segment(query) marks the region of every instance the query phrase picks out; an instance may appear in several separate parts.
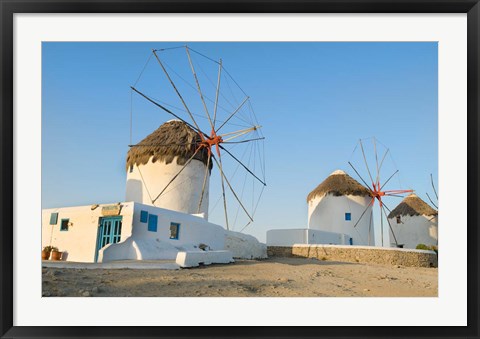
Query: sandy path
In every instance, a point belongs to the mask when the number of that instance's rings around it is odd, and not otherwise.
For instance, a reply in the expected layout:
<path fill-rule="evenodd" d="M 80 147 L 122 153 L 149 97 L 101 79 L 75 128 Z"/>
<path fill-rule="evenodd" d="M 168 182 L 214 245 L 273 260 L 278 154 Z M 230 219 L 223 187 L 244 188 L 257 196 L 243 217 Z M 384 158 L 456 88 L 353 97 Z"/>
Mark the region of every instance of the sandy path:
<path fill-rule="evenodd" d="M 43 296 L 150 297 L 217 297 L 221 296 L 236 297 L 275 297 L 286 296 L 290 297 L 365 296 L 415 297 L 420 296 L 436 297 L 438 293 L 438 270 L 434 268 L 419 268 L 324 261 L 300 258 L 272 258 L 261 261 L 238 261 L 234 264 L 226 265 L 218 265 L 189 269 L 176 270 L 138 269 L 71 269 L 43 268 Z"/>

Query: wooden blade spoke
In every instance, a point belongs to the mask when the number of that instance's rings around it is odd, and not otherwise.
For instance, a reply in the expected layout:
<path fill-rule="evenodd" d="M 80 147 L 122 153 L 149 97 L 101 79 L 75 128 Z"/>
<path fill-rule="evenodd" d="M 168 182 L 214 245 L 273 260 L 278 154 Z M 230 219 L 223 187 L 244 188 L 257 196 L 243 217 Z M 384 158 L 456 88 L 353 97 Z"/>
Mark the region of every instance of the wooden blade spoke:
<path fill-rule="evenodd" d="M 432 205 L 437 209 L 438 209 L 437 205 L 433 202 L 428 193 L 426 193 L 427 196 Z"/>
<path fill-rule="evenodd" d="M 388 218 L 386 211 L 382 208 L 380 209 L 382 210 L 384 214 L 390 229 L 390 231 L 391 231 L 395 241 L 396 246 L 398 247 L 398 242 L 397 240 L 394 232 L 389 219 Z"/>
<path fill-rule="evenodd" d="M 197 87 L 198 92 L 200 96 L 206 115 L 210 123 L 212 130 L 214 130 L 214 125 L 212 121 L 206 104 L 203 95 L 199 81 L 189 52 L 189 49 L 186 45 L 185 48 L 189 62 L 191 70 L 195 80 Z"/>
<path fill-rule="evenodd" d="M 218 78 L 217 83 L 216 95 L 215 99 L 214 110 L 213 125 L 215 125 L 216 121 L 217 110 L 218 106 L 218 102 L 220 86 L 221 77 L 222 63 L 222 59 L 220 59 L 219 62 Z"/>
<path fill-rule="evenodd" d="M 182 96 L 175 85 L 169 74 L 158 56 L 155 50 L 153 50 L 153 52 L 164 73 L 174 89 L 177 95 L 180 99 L 182 103 L 196 127 L 196 130 L 200 131 L 200 128 L 197 123 Z"/>
<path fill-rule="evenodd" d="M 391 211 L 386 204 L 382 201 L 382 205 L 391 213 Z"/>
<path fill-rule="evenodd" d="M 355 168 L 351 163 L 350 160 L 348 163 L 352 168 L 355 172 L 365 185 L 370 191 L 373 195 L 373 191 L 370 188 L 369 186 L 361 176 Z"/>
<path fill-rule="evenodd" d="M 371 205 L 375 198 L 372 198 L 370 202 L 359 218 L 355 224 L 354 227 L 355 228 L 358 224 L 366 212 L 371 206 Z"/>
<path fill-rule="evenodd" d="M 234 142 L 223 142 L 223 144 L 236 144 L 250 142 L 254 141 L 263 140 L 266 138 L 264 137 L 260 137 L 262 138 L 257 138 L 240 141 Z"/>
<path fill-rule="evenodd" d="M 193 159 L 200 149 L 201 148 L 197 148 L 193 155 L 192 155 L 182 167 L 168 183 L 156 197 L 152 202 L 153 203 L 161 196 L 170 185 L 181 173 L 186 167 Z"/>
<path fill-rule="evenodd" d="M 224 177 L 223 170 L 221 162 L 221 158 L 220 157 L 220 162 L 217 161 L 213 155 L 210 156 L 215 160 L 220 171 L 221 177 L 221 184 L 223 197 L 224 207 L 224 211 L 226 223 L 227 230 L 229 230 L 229 224 L 228 219 L 227 206 L 225 190 L 224 183 Z"/>
<path fill-rule="evenodd" d="M 384 245 L 384 238 L 383 223 L 382 206 L 382 202 L 380 202 L 380 211 L 381 209 L 380 213 L 381 229 L 381 242 L 383 248 Z"/>
<path fill-rule="evenodd" d="M 396 170 L 386 181 L 382 186 L 381 188 L 385 187 L 389 181 L 393 178 L 393 176 L 399 172 L 399 170 Z M 379 188 L 380 190 L 380 187 Z"/>
<path fill-rule="evenodd" d="M 359 142 L 360 142 L 361 149 L 363 156 L 366 167 L 370 178 L 372 182 L 373 185 L 374 183 L 374 182 L 370 172 L 369 167 L 367 162 L 366 157 L 363 146 L 362 140 L 360 138 Z"/>
<path fill-rule="evenodd" d="M 128 147 L 156 147 L 163 146 L 161 147 L 178 146 L 182 146 L 195 145 L 198 143 L 196 142 L 192 143 L 178 143 L 160 144 L 136 144 L 128 145 Z"/>
<path fill-rule="evenodd" d="M 411 193 L 415 191 L 411 190 L 387 190 L 383 192 L 386 194 L 384 195 L 400 194 Z"/>
<path fill-rule="evenodd" d="M 207 180 L 209 171 L 210 171 L 209 166 L 210 168 L 210 155 L 207 160 L 207 164 L 204 177 L 200 199 L 198 206 L 197 212 L 199 213 L 200 211 L 203 200 Z"/>
<path fill-rule="evenodd" d="M 249 97 L 247 96 L 234 112 L 229 116 L 215 132 L 216 133 L 218 133 L 221 128 L 239 111 L 245 103 L 246 102 L 248 101 Z"/>
<path fill-rule="evenodd" d="M 220 145 L 219 146 L 219 147 L 232 157 L 235 160 L 246 170 L 261 183 L 265 186 L 266 186 L 266 183 L 259 178 L 248 168 L 238 159 L 229 151 L 224 147 Z"/>
<path fill-rule="evenodd" d="M 374 151 L 375 155 L 376 165 L 377 174 L 375 183 L 377 184 L 377 188 L 379 185 L 379 175 L 380 177 L 379 170 L 378 153 L 377 154 L 376 140 L 374 136 L 373 140 L 374 144 Z"/>
<path fill-rule="evenodd" d="M 226 176 L 223 171 L 221 165 L 212 154 L 212 157 L 215 161 L 220 170 L 221 174 L 221 175 L 225 180 L 225 181 L 236 199 L 244 211 L 251 221 L 253 221 L 253 219 L 250 215 L 246 209 L 243 204 L 238 197 L 235 191 L 229 182 Z"/>
<path fill-rule="evenodd" d="M 434 175 L 430 174 L 431 180 L 431 184 L 435 195 L 437 200 L 438 200 L 438 196 L 433 180 L 433 176 Z"/>
<path fill-rule="evenodd" d="M 390 149 L 387 149 L 383 156 L 381 161 L 380 164 L 377 174 L 377 176 L 376 181 L 379 182 L 380 178 L 380 172 L 387 154 L 388 154 L 389 150 Z"/>
<path fill-rule="evenodd" d="M 193 126 L 189 123 L 168 109 L 155 101 L 132 86 L 131 89 L 155 105 L 184 123 L 197 132 L 201 134 L 205 137 L 208 138 L 208 134 L 207 134 L 200 130 L 200 128 Z"/>
<path fill-rule="evenodd" d="M 225 142 L 232 140 L 247 134 L 251 132 L 255 131 L 262 127 L 263 126 L 252 126 L 252 127 L 245 129 L 231 132 L 220 135 L 221 138 L 222 136 L 222 141 Z M 226 138 L 224 137 L 229 136 L 231 137 Z"/>

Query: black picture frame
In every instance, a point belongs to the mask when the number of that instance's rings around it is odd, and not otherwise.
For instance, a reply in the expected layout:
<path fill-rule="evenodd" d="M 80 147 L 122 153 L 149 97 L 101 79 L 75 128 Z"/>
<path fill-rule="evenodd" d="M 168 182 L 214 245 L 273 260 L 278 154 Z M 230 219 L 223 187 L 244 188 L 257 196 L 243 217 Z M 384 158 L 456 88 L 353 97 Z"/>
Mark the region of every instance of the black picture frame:
<path fill-rule="evenodd" d="M 256 1 L 194 0 L 89 0 L 81 1 L 47 0 L 30 1 L 0 0 L 1 30 L 1 127 L 2 131 L 0 184 L 2 193 L 2 202 L 0 206 L 1 226 L 0 333 L 3 338 L 60 338 L 110 337 L 127 338 L 160 337 L 164 338 L 215 337 L 320 337 L 324 338 L 395 337 L 434 337 L 479 338 L 478 270 L 480 264 L 478 246 L 480 242 L 478 230 L 479 224 L 476 213 L 480 208 L 477 197 L 479 190 L 478 172 L 479 150 L 480 57 L 480 28 L 479 24 L 480 12 L 479 0 L 301 0 L 262 0 Z M 468 305 L 467 316 L 468 326 L 461 327 L 310 327 L 238 327 L 234 329 L 225 327 L 73 327 L 23 327 L 13 326 L 13 225 L 13 198 L 15 194 L 13 187 L 14 170 L 13 165 L 14 148 L 13 141 L 13 18 L 15 13 L 467 13 L 468 69 L 467 85 L 468 89 L 468 125 L 467 130 L 468 150 L 468 241 Z"/>

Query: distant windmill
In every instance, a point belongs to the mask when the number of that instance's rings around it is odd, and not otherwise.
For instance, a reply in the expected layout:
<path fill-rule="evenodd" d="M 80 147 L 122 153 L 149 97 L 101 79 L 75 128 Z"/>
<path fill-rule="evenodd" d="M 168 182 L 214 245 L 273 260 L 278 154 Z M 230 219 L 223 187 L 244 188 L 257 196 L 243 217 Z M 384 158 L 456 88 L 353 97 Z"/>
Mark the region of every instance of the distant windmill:
<path fill-rule="evenodd" d="M 385 151 L 379 161 L 379 158 L 377 150 L 378 145 L 377 142 L 381 144 L 374 136 L 371 143 L 368 148 L 363 146 L 365 145 L 367 139 L 360 139 L 355 148 L 352 154 L 352 157 L 358 149 L 360 149 L 367 174 L 371 184 L 369 185 L 360 173 L 360 166 L 354 166 L 351 161 L 348 162 L 357 175 L 366 187 L 370 190 L 371 196 L 370 204 L 359 217 L 354 226 L 356 227 L 369 208 L 375 204 L 377 200 L 380 210 L 381 233 L 382 245 L 383 247 L 384 243 L 383 235 L 384 233 L 384 218 L 385 218 L 393 235 L 396 246 L 399 246 L 391 225 L 387 217 L 387 211 L 392 212 L 385 203 L 384 197 L 398 197 L 403 198 L 403 194 L 410 193 L 414 190 L 405 190 L 399 189 L 389 190 L 385 190 L 386 186 L 390 181 L 400 170 L 395 169 L 388 179 L 382 182 L 382 169 L 386 157 L 390 150 L 385 147 Z M 369 160 L 373 161 L 374 158 L 375 163 L 369 166 Z"/>

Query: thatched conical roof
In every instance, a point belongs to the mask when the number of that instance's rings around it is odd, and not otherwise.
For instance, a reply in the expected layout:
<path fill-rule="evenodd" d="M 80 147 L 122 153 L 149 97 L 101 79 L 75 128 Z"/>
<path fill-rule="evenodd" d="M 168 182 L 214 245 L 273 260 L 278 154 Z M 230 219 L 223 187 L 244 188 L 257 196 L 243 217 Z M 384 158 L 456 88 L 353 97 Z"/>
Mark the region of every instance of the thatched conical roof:
<path fill-rule="evenodd" d="M 431 216 L 438 215 L 438 211 L 434 209 L 425 202 L 415 194 L 411 194 L 403 199 L 401 203 L 394 209 L 389 213 L 388 218 L 393 218 L 397 216 L 407 216 L 405 215 L 414 216 L 423 215 L 427 216 Z"/>
<path fill-rule="evenodd" d="M 201 139 L 198 133 L 183 122 L 176 120 L 172 120 L 163 124 L 156 130 L 141 141 L 135 146 L 131 147 L 127 154 L 126 168 L 128 172 L 129 167 L 135 165 L 145 165 L 152 157 L 152 162 L 163 161 L 167 164 L 171 163 L 177 156 L 176 164 L 183 166 L 194 153 Z M 207 151 L 204 148 L 195 155 L 194 159 L 201 161 L 206 165 L 208 157 Z M 210 161 L 210 170 L 212 165 Z"/>
<path fill-rule="evenodd" d="M 343 171 L 337 170 L 331 174 L 320 184 L 311 192 L 307 195 L 307 203 L 313 199 L 318 196 L 323 196 L 329 194 L 336 196 L 348 195 L 359 196 L 371 196 L 371 191 L 362 185 Z"/>

